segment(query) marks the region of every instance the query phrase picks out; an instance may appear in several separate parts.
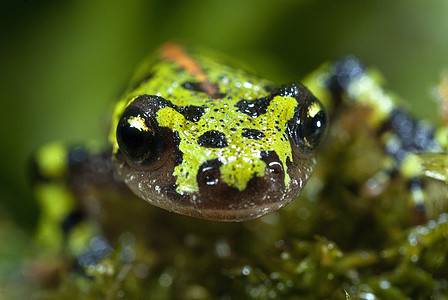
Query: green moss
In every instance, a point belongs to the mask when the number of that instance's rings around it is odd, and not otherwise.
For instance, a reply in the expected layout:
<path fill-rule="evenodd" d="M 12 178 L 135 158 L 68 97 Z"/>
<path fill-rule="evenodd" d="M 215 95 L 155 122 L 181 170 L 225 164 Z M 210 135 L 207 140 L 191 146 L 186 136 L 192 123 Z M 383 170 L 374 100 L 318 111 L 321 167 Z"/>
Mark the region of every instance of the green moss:
<path fill-rule="evenodd" d="M 357 167 L 381 159 L 380 149 L 373 146 L 363 130 L 352 132 L 349 139 L 341 139 L 342 129 L 335 124 L 339 131 L 330 133 L 330 139 L 323 149 L 317 170 L 302 196 L 280 211 L 259 219 L 242 223 L 223 223 L 206 221 L 172 214 L 151 206 L 139 199 L 123 199 L 104 192 L 104 199 L 99 199 L 105 213 L 100 218 L 105 233 L 115 250 L 96 264 L 85 268 L 85 275 L 67 273 L 55 288 L 41 290 L 43 298 L 56 299 L 140 298 L 159 299 L 345 299 L 347 291 L 351 299 L 366 299 L 375 296 L 382 299 L 420 299 L 448 297 L 448 263 L 446 256 L 448 249 L 448 220 L 446 198 L 446 184 L 429 178 L 426 186 L 434 186 L 445 193 L 432 193 L 433 188 L 428 189 L 426 220 L 421 224 L 416 223 L 422 219 L 413 205 L 405 180 L 395 179 L 386 186 L 384 192 L 377 195 L 365 195 L 364 181 L 378 170 Z"/>

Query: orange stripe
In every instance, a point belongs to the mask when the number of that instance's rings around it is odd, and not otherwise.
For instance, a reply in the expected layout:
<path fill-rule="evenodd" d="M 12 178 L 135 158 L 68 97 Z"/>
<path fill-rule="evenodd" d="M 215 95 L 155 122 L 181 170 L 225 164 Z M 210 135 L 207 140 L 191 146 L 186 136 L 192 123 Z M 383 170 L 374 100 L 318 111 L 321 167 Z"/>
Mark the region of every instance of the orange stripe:
<path fill-rule="evenodd" d="M 197 62 L 189 56 L 188 56 L 184 50 L 180 45 L 173 43 L 168 43 L 163 45 L 161 49 L 161 54 L 162 58 L 172 61 L 177 64 L 177 65 L 191 74 L 200 82 L 202 87 L 207 94 L 213 97 L 217 95 L 218 91 L 216 87 L 212 85 L 209 79 L 205 73 L 201 69 Z"/>

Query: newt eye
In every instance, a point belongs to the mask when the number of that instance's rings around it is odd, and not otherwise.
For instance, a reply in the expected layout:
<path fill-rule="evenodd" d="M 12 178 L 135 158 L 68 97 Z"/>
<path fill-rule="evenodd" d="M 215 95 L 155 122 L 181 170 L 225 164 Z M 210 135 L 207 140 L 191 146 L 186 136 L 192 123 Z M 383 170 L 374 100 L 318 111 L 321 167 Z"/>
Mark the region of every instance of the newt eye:
<path fill-rule="evenodd" d="M 325 111 L 324 110 L 320 103 L 313 103 L 309 108 L 308 106 L 308 111 L 307 115 L 304 120 L 302 128 L 301 133 L 299 133 L 301 139 L 305 141 L 308 147 L 312 149 L 316 148 L 320 143 L 322 141 L 326 131 L 326 124 L 327 124 Z M 316 108 L 318 111 L 314 111 Z"/>
<path fill-rule="evenodd" d="M 151 117 L 146 114 L 144 110 L 139 107 L 134 106 L 130 106 L 125 109 L 118 124 L 116 132 L 117 142 L 122 153 L 126 156 L 128 160 L 140 166 L 145 165 L 157 158 L 160 153 L 163 143 L 158 130 L 157 122 Z"/>
<path fill-rule="evenodd" d="M 288 131 L 291 138 L 295 145 L 309 151 L 313 150 L 320 144 L 324 137 L 326 132 L 327 119 L 324 107 L 317 99 L 311 96 L 299 104 L 293 118 L 288 125 Z"/>

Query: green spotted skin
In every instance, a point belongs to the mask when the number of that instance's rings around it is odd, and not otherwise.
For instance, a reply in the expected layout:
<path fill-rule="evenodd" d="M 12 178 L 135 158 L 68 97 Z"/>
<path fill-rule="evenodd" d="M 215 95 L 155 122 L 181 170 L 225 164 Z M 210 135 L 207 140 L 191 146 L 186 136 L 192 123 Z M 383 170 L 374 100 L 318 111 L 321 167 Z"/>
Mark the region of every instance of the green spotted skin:
<path fill-rule="evenodd" d="M 317 147 L 325 132 L 325 114 L 322 106 L 300 83 L 277 87 L 214 55 L 188 50 L 186 54 L 197 67 L 186 66 L 184 59 L 159 54 L 145 62 L 132 80 L 126 93 L 116 106 L 110 137 L 114 150 L 94 147 L 68 147 L 63 143 L 50 144 L 36 152 L 34 192 L 42 211 L 35 238 L 45 249 L 46 259 L 39 263 L 44 283 L 55 286 L 54 276 L 47 280 L 49 271 L 63 279 L 56 294 L 109 295 L 115 291 L 129 295 L 150 293 L 156 295 L 185 295 L 193 291 L 210 298 L 222 296 L 221 284 L 242 279 L 242 298 L 260 289 L 269 277 L 275 282 L 266 291 L 285 296 L 302 291 L 314 296 L 321 271 L 334 269 L 339 277 L 322 276 L 326 286 L 345 286 L 346 272 L 339 272 L 344 264 L 364 282 L 367 277 L 383 267 L 385 252 L 391 267 L 378 277 L 391 286 L 384 289 L 375 279 L 371 285 L 361 284 L 371 294 L 399 296 L 402 287 L 390 270 L 395 263 L 402 274 L 417 274 L 416 287 L 410 294 L 439 295 L 438 285 L 432 284 L 445 266 L 440 260 L 446 251 L 438 247 L 446 242 L 447 214 L 443 213 L 423 226 L 409 227 L 407 202 L 401 199 L 411 195 L 417 204 L 423 200 L 431 205 L 423 193 L 435 191 L 418 185 L 420 177 L 428 177 L 445 183 L 434 213 L 446 212 L 446 201 L 448 130 L 446 116 L 444 126 L 430 129 L 425 122 L 412 120 L 397 107 L 393 96 L 383 89 L 376 75 L 352 59 L 327 63 L 303 82 L 331 111 L 332 120 L 331 139 L 321 150 L 322 160 L 304 201 L 298 201 L 276 217 L 236 226 L 184 219 L 151 207 L 133 195 L 131 191 L 148 202 L 171 211 L 195 217 L 223 221 L 242 221 L 266 214 L 286 204 L 298 195 L 314 167 Z M 408 186 L 399 186 L 404 182 L 396 181 L 377 199 L 367 199 L 359 185 L 365 182 L 371 197 L 375 187 L 390 181 L 385 171 L 392 170 L 410 181 Z M 363 249 L 373 246 L 367 257 L 366 251 L 341 253 L 341 248 L 359 245 Z M 375 155 L 378 166 L 366 163 L 363 156 L 370 151 Z M 308 287 L 300 285 L 311 274 L 318 274 Z M 296 242 L 317 234 L 317 242 Z M 310 266 L 299 272 L 295 267 L 304 261 Z M 403 136 L 403 127 L 419 135 Z M 397 235 L 402 229 L 411 230 L 397 241 Z M 448 89 L 445 85 L 442 97 L 448 104 Z M 267 248 L 275 263 L 260 251 Z M 65 275 L 76 264 L 76 274 Z M 197 285 L 207 276 L 207 286 Z M 161 284 L 164 275 L 172 284 Z"/>
<path fill-rule="evenodd" d="M 297 197 L 311 174 L 315 163 L 315 149 L 325 133 L 326 118 L 323 106 L 304 86 L 296 83 L 277 88 L 271 83 L 243 70 L 225 65 L 219 57 L 211 57 L 200 51 L 186 51 L 175 44 L 163 47 L 157 58 L 145 63 L 131 83 L 131 87 L 116 107 L 110 138 L 114 148 L 114 158 L 116 170 L 136 195 L 155 205 L 174 212 L 207 219 L 226 221 L 241 221 L 258 217 L 278 209 Z M 174 48 L 175 55 L 165 55 Z M 185 59 L 193 67 L 184 64 Z"/>

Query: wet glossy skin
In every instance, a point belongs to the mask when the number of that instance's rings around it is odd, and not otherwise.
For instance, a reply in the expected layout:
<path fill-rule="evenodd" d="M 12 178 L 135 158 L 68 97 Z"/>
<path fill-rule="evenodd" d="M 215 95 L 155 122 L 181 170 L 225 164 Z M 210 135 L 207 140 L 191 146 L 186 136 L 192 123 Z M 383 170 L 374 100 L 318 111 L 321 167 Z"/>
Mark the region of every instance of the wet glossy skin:
<path fill-rule="evenodd" d="M 65 296 L 79 290 L 85 295 L 86 274 L 91 291 L 111 294 L 110 281 L 118 290 L 141 294 L 154 290 L 155 297 L 170 290 L 181 296 L 196 288 L 203 278 L 209 278 L 203 296 L 219 298 L 222 285 L 236 279 L 242 281 L 242 299 L 266 283 L 266 278 L 273 279 L 272 290 L 280 296 L 297 292 L 297 286 L 305 293 L 316 295 L 316 282 L 322 281 L 324 289 L 332 296 L 338 287 L 352 286 L 353 290 L 393 298 L 410 295 L 426 298 L 438 294 L 446 276 L 445 246 L 447 227 L 446 200 L 448 131 L 446 114 L 443 118 L 445 127 L 432 128 L 423 121 L 410 118 L 395 104 L 393 95 L 383 89 L 370 69 L 365 69 L 353 56 L 324 65 L 306 79 L 305 83 L 332 111 L 331 140 L 321 150 L 320 169 L 307 196 L 281 212 L 279 222 L 257 222 L 235 227 L 184 219 L 153 209 L 139 199 L 134 199 L 129 190 L 113 171 L 110 150 L 86 149 L 57 143 L 41 148 L 37 154 L 35 194 L 43 210 L 36 237 L 47 248 L 41 275 L 49 274 L 47 267 L 56 275 L 50 277 L 52 287 L 56 276 L 67 277 L 59 286 Z M 316 129 L 320 106 L 300 84 L 273 90 L 271 84 L 235 69 L 214 64 L 203 55 L 192 55 L 189 59 L 177 46 L 171 49 L 176 55 L 164 55 L 162 60 L 143 67 L 143 71 L 130 83 L 132 87 L 117 107 L 111 139 L 115 146 L 115 167 L 135 193 L 167 209 L 203 218 L 232 221 L 248 219 L 264 208 L 270 209 L 269 202 L 260 200 L 267 194 L 273 198 L 283 194 L 292 199 L 293 189 L 288 190 L 286 175 L 293 181 L 307 178 L 322 131 Z M 282 148 L 271 141 L 276 137 L 270 121 L 284 129 L 292 152 L 285 152 L 286 171 L 280 154 Z M 244 169 L 220 168 L 230 161 L 229 157 L 242 157 L 254 161 Z M 415 278 L 413 290 L 396 277 L 392 269 Z M 76 259 L 78 276 L 80 267 L 86 272 L 78 277 L 64 276 Z M 276 108 L 282 117 L 268 119 L 268 106 L 280 99 Z M 440 84 L 440 97 L 445 105 L 448 101 L 446 84 Z M 325 269 L 341 276 L 332 278 L 321 274 L 323 258 L 326 262 Z M 361 285 L 347 283 L 347 272 L 356 273 L 356 279 Z M 383 268 L 385 258 L 390 268 L 373 279 L 368 277 Z M 265 170 L 260 177 L 250 167 L 264 164 Z M 283 108 L 285 103 L 293 103 L 293 117 L 287 122 L 289 109 Z M 305 236 L 317 236 L 316 242 L 296 243 Z M 162 287 L 160 280 L 165 273 L 173 284 Z M 194 166 L 199 166 L 194 177 L 181 172 L 186 169 L 195 171 Z M 302 272 L 289 268 L 307 261 Z M 302 278 L 315 278 L 302 288 Z M 246 88 L 250 96 L 241 95 L 242 86 Z M 257 85 L 264 88 L 255 92 L 249 88 Z M 234 103 L 227 96 L 231 94 L 240 100 Z M 410 213 L 408 201 L 415 201 Z M 354 247 L 363 251 L 342 251 Z M 260 159 L 250 153 L 260 151 Z M 241 246 L 241 237 L 249 242 Z M 442 185 L 427 181 L 432 178 Z M 206 161 L 200 161 L 203 151 Z M 280 272 L 286 276 L 271 276 Z M 267 254 L 258 249 L 269 249 Z M 211 71 L 224 76 L 211 75 Z"/>
<path fill-rule="evenodd" d="M 237 68 L 231 68 L 198 52 L 187 52 L 177 44 L 167 44 L 161 49 L 155 62 L 146 63 L 131 82 L 131 87 L 116 107 L 111 139 L 114 146 L 114 168 L 134 193 L 150 203 L 173 212 L 206 219 L 225 221 L 243 221 L 267 214 L 287 204 L 298 196 L 312 172 L 315 164 L 315 149 L 324 136 L 326 124 L 324 108 L 316 98 L 301 84 L 290 84 L 276 88 L 271 84 Z"/>

